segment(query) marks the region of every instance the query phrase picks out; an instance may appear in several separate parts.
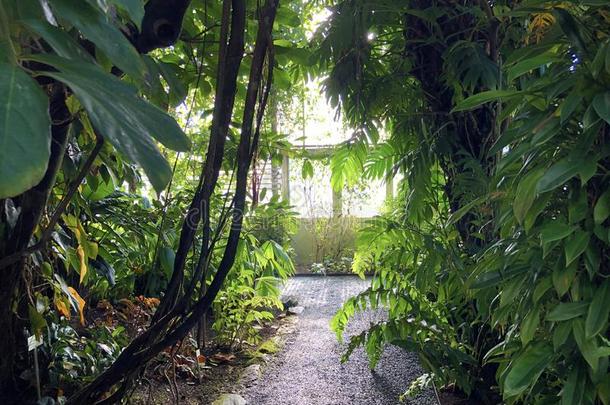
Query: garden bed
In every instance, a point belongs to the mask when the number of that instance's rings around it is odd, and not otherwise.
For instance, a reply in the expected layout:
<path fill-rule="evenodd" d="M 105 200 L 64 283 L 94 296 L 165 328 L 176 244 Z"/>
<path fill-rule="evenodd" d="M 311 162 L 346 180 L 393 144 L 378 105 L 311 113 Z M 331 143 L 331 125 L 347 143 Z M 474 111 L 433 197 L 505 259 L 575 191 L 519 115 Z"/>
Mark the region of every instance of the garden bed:
<path fill-rule="evenodd" d="M 168 351 L 163 353 L 148 367 L 145 375 L 136 388 L 131 400 L 134 404 L 166 404 L 171 403 L 192 404 L 210 404 L 223 394 L 240 392 L 257 378 L 260 371 L 284 345 L 286 337 L 293 331 L 298 317 L 281 314 L 271 322 L 260 329 L 261 343 L 253 347 L 244 347 L 239 350 L 227 351 L 215 344 L 213 340 L 203 355 L 205 361 L 198 369 L 193 355 L 188 359 L 189 348 L 184 348 L 180 354 L 176 354 L 173 362 Z"/>

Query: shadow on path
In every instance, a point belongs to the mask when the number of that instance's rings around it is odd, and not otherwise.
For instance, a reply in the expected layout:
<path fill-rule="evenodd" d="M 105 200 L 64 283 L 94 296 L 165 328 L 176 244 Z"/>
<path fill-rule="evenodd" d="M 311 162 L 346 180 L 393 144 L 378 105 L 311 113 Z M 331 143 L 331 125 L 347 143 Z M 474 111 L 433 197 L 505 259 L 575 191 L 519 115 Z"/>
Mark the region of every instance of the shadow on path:
<path fill-rule="evenodd" d="M 294 296 L 305 309 L 300 316 L 296 332 L 289 337 L 284 348 L 264 371 L 262 377 L 252 386 L 242 392 L 250 405 L 342 405 L 357 404 L 392 405 L 400 403 L 398 397 L 407 389 L 410 383 L 422 373 L 416 356 L 393 346 L 387 347 L 375 370 L 371 371 L 365 354 L 362 349 L 356 350 L 348 362 L 341 364 L 340 359 L 343 350 L 329 326 L 330 319 L 345 300 L 368 287 L 369 282 L 352 276 L 338 277 L 320 277 L 295 277 L 288 282 L 283 291 L 284 295 Z M 358 333 L 383 317 L 382 312 L 366 312 L 355 317 L 350 324 L 351 333 Z M 405 400 L 405 404 L 436 405 L 433 392 L 425 392 L 415 399 Z"/>

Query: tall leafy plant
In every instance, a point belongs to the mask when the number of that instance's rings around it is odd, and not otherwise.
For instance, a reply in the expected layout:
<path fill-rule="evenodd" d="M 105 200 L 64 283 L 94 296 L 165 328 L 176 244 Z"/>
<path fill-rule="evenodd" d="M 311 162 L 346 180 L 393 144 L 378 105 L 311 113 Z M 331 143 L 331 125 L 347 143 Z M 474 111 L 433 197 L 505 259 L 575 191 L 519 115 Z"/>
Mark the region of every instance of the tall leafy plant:
<path fill-rule="evenodd" d="M 69 202 L 90 170 L 105 143 L 111 144 L 120 157 L 143 168 L 154 187 L 160 192 L 169 180 L 171 169 L 157 148 L 157 142 L 179 151 L 188 151 L 190 142 L 173 118 L 138 95 L 138 90 L 160 79 L 149 71 L 142 57 L 131 41 L 143 43 L 150 50 L 173 43 L 176 38 L 160 39 L 158 29 L 151 26 L 157 18 L 151 4 L 145 26 L 126 35 L 116 26 L 133 19 L 139 27 L 144 7 L 126 7 L 120 3 L 121 17 L 93 2 L 76 2 L 69 0 L 56 0 L 44 5 L 39 1 L 0 2 L 0 21 L 2 33 L 0 49 L 0 81 L 2 85 L 2 130 L 0 137 L 2 145 L 0 172 L 0 261 L 4 276 L 0 294 L 0 325 L 6 334 L 1 351 L 7 353 L 0 363 L 0 379 L 3 391 L 10 391 L 14 386 L 16 361 L 23 362 L 26 355 L 21 335 L 22 319 L 27 319 L 28 303 L 23 297 L 30 287 L 22 281 L 31 268 L 27 264 L 28 255 L 45 247 Z M 48 201 L 72 137 L 97 140 L 88 158 L 73 176 L 63 178 L 69 185 L 63 197 L 45 219 Z M 117 77 L 124 74 L 128 76 L 132 84 Z M 83 263 L 88 259 L 81 253 Z M 95 259 L 92 251 L 88 258 Z"/>
<path fill-rule="evenodd" d="M 499 364 L 497 379 L 504 399 L 510 402 L 559 400 L 563 403 L 609 403 L 610 376 L 608 364 L 610 356 L 608 294 L 606 199 L 608 194 L 606 144 L 610 126 L 608 91 L 609 78 L 607 40 L 608 34 L 607 6 L 584 2 L 580 6 L 550 9 L 542 6 L 537 12 L 547 15 L 554 23 L 539 41 L 509 55 L 505 64 L 508 90 L 524 98 L 503 97 L 510 123 L 495 148 L 505 148 L 496 173 L 499 191 L 506 195 L 497 202 L 499 241 L 480 256 L 481 263 L 471 275 L 476 291 L 497 290 L 496 302 L 488 301 L 492 311 L 490 322 L 493 326 L 509 328 L 496 347 L 486 354 L 487 361 Z M 477 96 L 463 101 L 466 105 Z"/>
<path fill-rule="evenodd" d="M 606 138 L 608 134 L 607 59 L 608 5 L 596 1 L 499 3 L 469 2 L 459 5 L 444 2 L 412 1 L 402 6 L 372 2 L 340 2 L 323 32 L 319 55 L 333 68 L 328 83 L 329 95 L 342 103 L 348 120 L 355 124 L 381 122 L 390 135 L 389 141 L 370 149 L 361 167 L 366 176 L 389 176 L 398 171 L 405 173 L 401 208 L 387 214 L 361 233 L 356 265 L 376 269 L 371 289 L 349 301 L 332 322 L 340 333 L 355 310 L 382 304 L 388 311 L 389 320 L 352 339 L 350 347 L 365 345 L 374 362 L 385 342 L 397 344 L 418 352 L 423 364 L 443 384 L 454 383 L 473 399 L 485 403 L 608 403 L 608 334 L 606 242 Z M 361 15 L 354 30 L 345 30 L 346 16 Z"/>

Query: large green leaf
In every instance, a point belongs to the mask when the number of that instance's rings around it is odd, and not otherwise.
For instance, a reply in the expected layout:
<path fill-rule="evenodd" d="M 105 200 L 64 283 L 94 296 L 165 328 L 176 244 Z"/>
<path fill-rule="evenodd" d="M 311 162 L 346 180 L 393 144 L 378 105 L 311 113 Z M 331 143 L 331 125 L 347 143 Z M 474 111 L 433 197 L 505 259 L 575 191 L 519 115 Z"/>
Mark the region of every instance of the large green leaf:
<path fill-rule="evenodd" d="M 571 157 L 567 157 L 562 159 L 548 169 L 547 171 L 540 179 L 537 186 L 537 192 L 541 193 L 553 190 L 562 185 L 573 177 L 577 175 L 582 167 L 586 162 L 582 159 L 578 159 Z"/>
<path fill-rule="evenodd" d="M 509 371 L 504 382 L 504 394 L 505 398 L 513 397 L 523 393 L 526 389 L 534 384 L 542 373 L 549 363 L 553 355 L 553 350 L 548 344 L 539 343 L 528 348 L 511 363 Z"/>
<path fill-rule="evenodd" d="M 598 345 L 597 338 L 586 338 L 584 321 L 581 319 L 577 319 L 572 324 L 573 335 L 581 354 L 595 373 L 599 366 L 599 357 L 610 355 L 608 347 L 601 347 Z"/>
<path fill-rule="evenodd" d="M 564 124 L 572 114 L 581 104 L 583 97 L 579 92 L 575 91 L 569 94 L 561 105 L 560 119 L 560 123 Z"/>
<path fill-rule="evenodd" d="M 24 24 L 32 31 L 43 38 L 53 49 L 58 55 L 68 59 L 83 60 L 93 62 L 93 57 L 83 48 L 66 32 L 42 20 L 26 20 L 21 22 Z"/>
<path fill-rule="evenodd" d="M 604 69 L 605 62 L 608 57 L 608 46 L 609 44 L 607 40 L 603 45 L 600 46 L 594 59 L 590 66 L 590 70 L 592 75 L 594 79 L 598 79 L 599 75 Z"/>
<path fill-rule="evenodd" d="M 303 161 L 302 170 L 302 178 L 305 179 L 312 178 L 313 176 L 314 170 L 312 165 L 310 161 L 309 160 L 305 160 Z"/>
<path fill-rule="evenodd" d="M 526 272 L 531 268 L 525 265 L 521 265 L 519 266 L 512 266 L 504 270 L 500 271 L 489 271 L 482 274 L 477 277 L 476 280 L 472 283 L 471 288 L 476 289 L 488 288 L 488 287 L 496 285 L 513 277 L 517 276 Z"/>
<path fill-rule="evenodd" d="M 604 405 L 610 405 L 610 373 L 608 373 L 603 377 L 602 382 L 601 381 L 598 385 L 598 394 L 601 400 Z"/>
<path fill-rule="evenodd" d="M 519 183 L 516 190 L 515 198 L 513 204 L 513 209 L 515 216 L 520 223 L 522 224 L 528 212 L 536 198 L 536 186 L 540 177 L 542 174 L 542 170 L 536 170 L 523 178 Z"/>
<path fill-rule="evenodd" d="M 594 220 L 596 224 L 600 224 L 606 220 L 610 215 L 610 190 L 605 191 L 599 198 L 594 208 Z"/>
<path fill-rule="evenodd" d="M 569 225 L 559 219 L 555 219 L 544 223 L 541 228 L 540 233 L 541 242 L 544 244 L 563 239 L 567 237 L 573 233 L 577 229 L 575 226 Z"/>
<path fill-rule="evenodd" d="M 534 69 L 560 59 L 557 55 L 556 49 L 554 48 L 545 52 L 523 60 L 517 63 L 511 67 L 507 70 L 508 81 L 511 81 L 520 76 Z"/>
<path fill-rule="evenodd" d="M 176 106 L 183 102 L 187 95 L 188 91 L 183 82 L 180 76 L 184 74 L 179 66 L 173 63 L 159 62 L 158 65 L 159 70 L 169 87 L 170 105 Z"/>
<path fill-rule="evenodd" d="M 520 328 L 520 335 L 522 343 L 525 347 L 533 338 L 538 327 L 540 319 L 539 313 L 540 313 L 539 307 L 537 306 L 529 312 L 521 323 Z"/>
<path fill-rule="evenodd" d="M 564 265 L 563 261 L 560 261 L 554 270 L 552 274 L 552 279 L 553 285 L 557 292 L 560 297 L 564 295 L 569 289 L 573 281 L 577 271 L 577 265 L 575 262 L 573 265 L 567 266 Z"/>
<path fill-rule="evenodd" d="M 44 74 L 63 82 L 68 85 L 85 108 L 94 127 L 103 136 L 114 145 L 117 150 L 142 167 L 157 191 L 162 190 L 168 182 L 171 175 L 170 167 L 158 150 L 151 136 L 167 147 L 177 151 L 189 150 L 190 142 L 175 120 L 161 110 L 140 98 L 135 89 L 111 75 L 104 72 L 95 65 L 83 62 L 69 61 L 53 55 L 37 55 L 30 58 L 51 65 L 60 71 L 56 72 L 45 72 Z"/>
<path fill-rule="evenodd" d="M 587 339 L 592 337 L 601 332 L 607 324 L 610 313 L 610 280 L 606 280 L 602 285 L 597 288 L 594 295 L 589 308 L 585 324 L 585 334 Z"/>
<path fill-rule="evenodd" d="M 160 249 L 159 255 L 160 265 L 161 263 L 161 268 L 168 278 L 171 277 L 174 267 L 175 256 L 175 252 L 170 248 L 165 246 Z"/>
<path fill-rule="evenodd" d="M 79 0 L 50 0 L 57 16 L 68 21 L 81 31 L 84 36 L 95 44 L 117 67 L 137 80 L 143 80 L 146 71 L 146 67 L 139 54 L 121 31 L 116 27 L 108 22 L 103 13 L 98 9 L 85 1 Z"/>
<path fill-rule="evenodd" d="M 554 307 L 549 313 L 546 318 L 547 321 L 555 322 L 559 321 L 563 321 L 575 318 L 584 315 L 587 311 L 588 305 L 589 307 L 589 302 L 571 302 L 569 303 L 561 303 Z"/>
<path fill-rule="evenodd" d="M 553 336 L 552 338 L 554 351 L 557 352 L 561 347 L 567 340 L 572 330 L 572 321 L 568 322 L 561 322 L 556 325 L 553 331 Z"/>
<path fill-rule="evenodd" d="M 126 12 L 139 29 L 141 29 L 141 24 L 145 13 L 144 8 L 144 4 L 142 0 L 108 0 L 113 3 Z"/>
<path fill-rule="evenodd" d="M 570 374 L 566 382 L 561 394 L 562 400 L 561 405 L 568 405 L 581 404 L 582 398 L 583 397 L 586 380 L 585 381 L 586 372 L 584 369 L 583 371 L 578 363 L 573 369 Z"/>
<path fill-rule="evenodd" d="M 37 339 L 41 339 L 43 331 L 47 325 L 47 323 L 45 319 L 40 312 L 37 311 L 36 307 L 29 305 L 28 310 L 30 325 L 31 329 L 34 333 Z"/>
<path fill-rule="evenodd" d="M 479 93 L 469 97 L 459 103 L 453 110 L 453 112 L 457 112 L 472 109 L 486 103 L 499 100 L 500 99 L 507 100 L 524 94 L 523 92 L 508 90 L 492 90 Z"/>
<path fill-rule="evenodd" d="M 608 123 L 610 123 L 610 92 L 604 92 L 606 93 L 596 95 L 593 100 L 592 105 L 598 115 Z"/>
<path fill-rule="evenodd" d="M 51 140 L 50 131 L 51 122 L 48 111 L 48 98 L 32 78 L 18 67 L 0 63 L 0 199 L 18 195 L 39 183 L 45 174 L 50 154 L 50 144 Z"/>
<path fill-rule="evenodd" d="M 566 266 L 567 266 L 580 256 L 586 249 L 588 245 L 590 238 L 590 233 L 584 231 L 578 230 L 569 238 L 565 244 L 565 250 Z"/>
<path fill-rule="evenodd" d="M 366 144 L 362 141 L 358 141 L 353 144 L 346 144 L 336 150 L 332 156 L 330 161 L 331 175 L 331 186 L 334 191 L 340 191 L 346 185 L 351 186 L 355 184 L 363 170 L 363 165 L 367 152 Z"/>

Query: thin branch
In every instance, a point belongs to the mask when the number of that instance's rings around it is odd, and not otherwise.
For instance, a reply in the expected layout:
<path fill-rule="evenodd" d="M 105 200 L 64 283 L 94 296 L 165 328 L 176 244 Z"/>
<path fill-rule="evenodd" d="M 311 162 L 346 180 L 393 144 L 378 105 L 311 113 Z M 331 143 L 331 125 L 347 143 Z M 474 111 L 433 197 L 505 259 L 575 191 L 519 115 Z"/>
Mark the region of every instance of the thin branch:
<path fill-rule="evenodd" d="M 70 185 L 67 192 L 60 201 L 52 215 L 46 228 L 42 233 L 41 237 L 37 243 L 27 248 L 6 257 L 0 259 L 0 270 L 18 261 L 23 257 L 42 249 L 50 239 L 53 231 L 58 222 L 83 180 L 86 176 L 102 148 L 104 141 L 102 137 L 96 133 L 96 143 L 94 148 L 86 161 L 77 176 Z"/>

